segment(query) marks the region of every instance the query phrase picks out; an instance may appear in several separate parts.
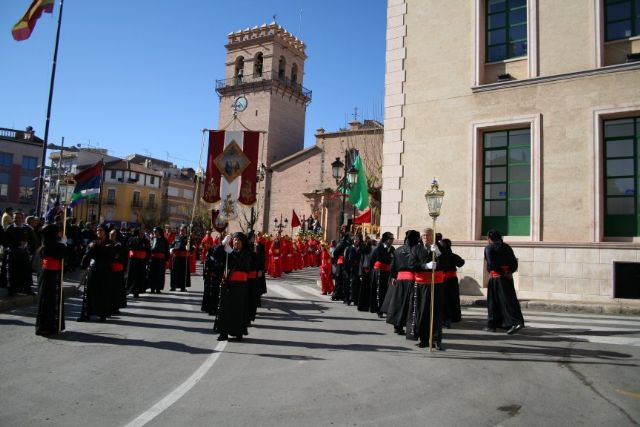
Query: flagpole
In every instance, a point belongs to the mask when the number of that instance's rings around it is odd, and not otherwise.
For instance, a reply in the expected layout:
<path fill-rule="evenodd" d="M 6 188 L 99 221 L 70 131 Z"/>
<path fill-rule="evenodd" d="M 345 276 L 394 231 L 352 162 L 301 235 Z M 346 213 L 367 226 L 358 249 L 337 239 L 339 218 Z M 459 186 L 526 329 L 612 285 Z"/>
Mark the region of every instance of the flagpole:
<path fill-rule="evenodd" d="M 44 176 L 49 129 L 52 104 L 53 93 L 56 69 L 59 40 L 62 17 L 63 5 L 64 0 L 60 0 L 59 16 L 58 20 L 53 59 L 48 100 L 45 128 L 39 177 L 38 184 L 38 195 L 36 203 L 36 215 L 42 216 L 42 201 L 44 182 Z"/>
<path fill-rule="evenodd" d="M 96 224 L 100 224 L 101 222 L 100 218 L 101 216 L 101 212 L 103 197 L 103 186 L 105 178 L 104 156 L 101 161 L 102 165 L 101 172 L 100 191 L 98 205 L 98 211 Z"/>

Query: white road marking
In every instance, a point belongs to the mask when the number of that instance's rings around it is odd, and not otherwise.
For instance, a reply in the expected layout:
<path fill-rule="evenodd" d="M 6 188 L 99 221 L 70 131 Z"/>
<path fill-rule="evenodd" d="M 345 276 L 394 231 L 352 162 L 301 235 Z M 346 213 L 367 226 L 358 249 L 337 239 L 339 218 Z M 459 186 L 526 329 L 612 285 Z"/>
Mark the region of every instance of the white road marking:
<path fill-rule="evenodd" d="M 217 360 L 224 350 L 228 341 L 220 341 L 215 348 L 214 351 L 188 379 L 142 414 L 132 421 L 125 425 L 125 427 L 139 427 L 143 426 L 155 418 L 181 398 L 203 378 Z"/>
<path fill-rule="evenodd" d="M 288 299 L 305 299 L 305 297 L 291 291 L 280 285 L 272 284 L 270 285 L 269 286 L 269 290 L 274 292 Z"/>

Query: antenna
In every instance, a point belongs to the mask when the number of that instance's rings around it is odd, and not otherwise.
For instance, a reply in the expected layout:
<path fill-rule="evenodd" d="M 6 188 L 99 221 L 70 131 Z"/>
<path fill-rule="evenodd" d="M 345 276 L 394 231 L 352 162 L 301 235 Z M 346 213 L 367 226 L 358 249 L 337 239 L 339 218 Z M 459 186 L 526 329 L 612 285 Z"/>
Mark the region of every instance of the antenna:
<path fill-rule="evenodd" d="M 354 113 L 353 115 L 354 121 L 357 121 L 358 117 L 358 108 L 356 107 L 354 107 Z"/>
<path fill-rule="evenodd" d="M 298 36 L 301 40 L 302 38 L 302 8 L 300 9 L 299 18 L 299 27 Z"/>

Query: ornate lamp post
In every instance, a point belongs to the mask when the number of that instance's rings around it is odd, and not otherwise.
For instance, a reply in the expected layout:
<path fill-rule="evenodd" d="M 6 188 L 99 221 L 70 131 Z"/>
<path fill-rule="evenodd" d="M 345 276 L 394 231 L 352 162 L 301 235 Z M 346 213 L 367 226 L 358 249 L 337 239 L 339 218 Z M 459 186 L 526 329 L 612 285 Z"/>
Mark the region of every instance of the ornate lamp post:
<path fill-rule="evenodd" d="M 357 180 L 358 175 L 358 171 L 352 164 L 348 171 L 346 166 L 349 162 L 349 152 L 347 149 L 345 152 L 345 164 L 337 157 L 335 161 L 331 163 L 332 169 L 332 175 L 335 180 L 339 190 L 341 190 L 342 196 L 342 204 L 340 216 L 340 229 L 344 223 L 346 195 L 346 191 L 352 187 Z"/>
<path fill-rule="evenodd" d="M 436 226 L 436 221 L 439 215 L 444 196 L 444 191 L 439 190 L 438 180 L 434 178 L 431 184 L 431 188 L 425 193 L 425 198 L 427 202 L 428 212 L 433 219 L 433 228 L 434 242 L 435 244 Z M 432 271 L 431 287 L 430 310 L 430 319 L 429 342 L 429 351 L 432 351 L 433 337 L 434 298 L 435 294 L 435 268 Z M 436 260 L 435 250 L 432 254 L 432 261 Z"/>
<path fill-rule="evenodd" d="M 288 222 L 287 218 L 282 219 L 282 214 L 280 214 L 280 220 L 277 219 L 279 218 L 274 218 L 274 225 L 277 230 L 278 228 L 278 235 L 280 235 L 281 234 L 283 229 L 287 227 Z"/>

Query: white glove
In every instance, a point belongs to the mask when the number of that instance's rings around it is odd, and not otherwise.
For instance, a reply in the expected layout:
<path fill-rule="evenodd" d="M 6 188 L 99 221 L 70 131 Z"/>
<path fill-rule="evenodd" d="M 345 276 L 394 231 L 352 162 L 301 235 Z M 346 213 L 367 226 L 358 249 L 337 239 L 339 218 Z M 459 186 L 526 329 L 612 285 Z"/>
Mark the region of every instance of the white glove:
<path fill-rule="evenodd" d="M 436 256 L 440 256 L 441 254 L 441 252 L 436 244 L 432 244 L 430 247 L 430 250 L 436 254 Z"/>
<path fill-rule="evenodd" d="M 175 248 L 171 248 L 169 252 L 171 253 L 169 254 L 173 254 L 175 250 Z"/>
<path fill-rule="evenodd" d="M 67 244 L 68 239 L 66 238 L 68 237 L 64 236 L 60 239 L 60 243 L 65 244 Z"/>
<path fill-rule="evenodd" d="M 435 270 L 437 266 L 437 262 L 433 261 L 431 261 L 423 265 L 423 268 L 426 269 L 431 270 Z"/>
<path fill-rule="evenodd" d="M 227 235 L 222 241 L 223 242 L 221 242 L 223 246 L 227 246 L 231 239 L 231 235 Z"/>
<path fill-rule="evenodd" d="M 224 248 L 225 252 L 229 254 L 229 253 L 233 252 L 233 248 L 229 245 L 225 245 Z"/>

